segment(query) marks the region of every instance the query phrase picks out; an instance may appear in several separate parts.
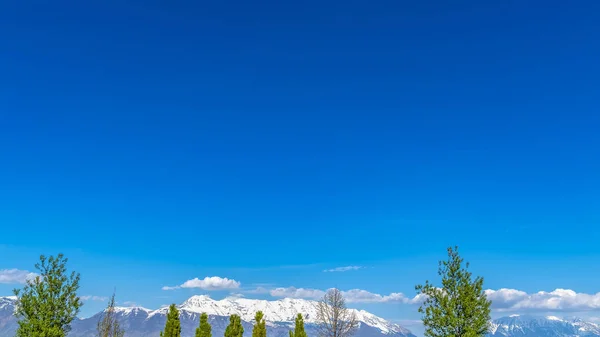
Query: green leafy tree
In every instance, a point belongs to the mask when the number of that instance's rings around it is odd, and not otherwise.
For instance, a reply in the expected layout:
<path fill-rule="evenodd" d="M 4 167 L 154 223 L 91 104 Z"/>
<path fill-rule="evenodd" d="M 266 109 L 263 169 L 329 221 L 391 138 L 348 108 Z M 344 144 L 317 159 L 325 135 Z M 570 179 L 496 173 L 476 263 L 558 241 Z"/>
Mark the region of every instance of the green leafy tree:
<path fill-rule="evenodd" d="M 211 326 L 208 321 L 208 316 L 206 313 L 202 313 L 200 317 L 200 321 L 199 326 L 196 330 L 195 337 L 212 337 Z"/>
<path fill-rule="evenodd" d="M 161 337 L 181 337 L 181 325 L 180 321 L 179 312 L 175 304 L 171 304 L 168 312 L 164 330 L 160 334 Z"/>
<path fill-rule="evenodd" d="M 290 337 L 308 337 L 305 331 L 304 327 L 304 323 L 302 314 L 299 313 L 296 318 L 295 321 L 295 327 L 294 331 L 290 331 L 289 333 Z"/>
<path fill-rule="evenodd" d="M 423 316 L 423 323 L 426 329 L 425 337 L 483 337 L 488 331 L 489 327 L 491 302 L 487 298 L 483 289 L 483 277 L 477 277 L 472 281 L 472 274 L 467 270 L 469 266 L 468 262 L 463 266 L 463 260 L 458 253 L 458 247 L 450 248 L 448 250 L 448 260 L 439 262 L 438 274 L 442 277 L 442 287 L 435 287 L 428 281 L 423 285 L 417 285 L 416 290 L 426 299 L 418 310 Z"/>
<path fill-rule="evenodd" d="M 266 322 L 264 318 L 264 315 L 262 311 L 258 311 L 255 316 L 255 322 L 256 322 L 253 328 L 252 335 L 252 337 L 266 337 L 267 335 L 266 326 Z"/>
<path fill-rule="evenodd" d="M 105 310 L 103 316 L 99 320 L 97 324 L 97 337 L 124 337 L 124 331 L 121 327 L 116 317 L 115 308 L 115 294 L 113 293 Z"/>
<path fill-rule="evenodd" d="M 51 256 L 47 258 L 44 254 L 40 256 L 40 262 L 34 266 L 40 274 L 27 280 L 23 289 L 15 289 L 13 294 L 17 297 L 15 315 L 18 319 L 18 326 L 15 337 L 65 337 L 71 329 L 71 324 L 79 312 L 82 302 L 77 293 L 79 288 L 80 274 L 72 272 L 68 275 L 66 265 L 69 260 L 59 253 L 56 257 Z"/>
<path fill-rule="evenodd" d="M 244 328 L 243 327 L 241 323 L 241 319 L 239 315 L 234 314 L 230 316 L 230 320 L 229 324 L 226 328 L 224 335 L 226 337 L 243 337 Z"/>

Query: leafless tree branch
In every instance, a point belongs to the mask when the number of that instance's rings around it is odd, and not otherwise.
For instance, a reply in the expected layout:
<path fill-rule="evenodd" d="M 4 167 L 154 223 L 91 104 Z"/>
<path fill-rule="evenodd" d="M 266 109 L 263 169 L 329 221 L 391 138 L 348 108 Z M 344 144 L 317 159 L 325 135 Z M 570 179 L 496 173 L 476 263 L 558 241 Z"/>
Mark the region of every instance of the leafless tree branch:
<path fill-rule="evenodd" d="M 316 305 L 318 326 L 318 333 L 319 337 L 351 337 L 357 330 L 359 323 L 353 310 L 347 308 L 345 302 L 342 292 L 337 289 L 330 289 Z"/>

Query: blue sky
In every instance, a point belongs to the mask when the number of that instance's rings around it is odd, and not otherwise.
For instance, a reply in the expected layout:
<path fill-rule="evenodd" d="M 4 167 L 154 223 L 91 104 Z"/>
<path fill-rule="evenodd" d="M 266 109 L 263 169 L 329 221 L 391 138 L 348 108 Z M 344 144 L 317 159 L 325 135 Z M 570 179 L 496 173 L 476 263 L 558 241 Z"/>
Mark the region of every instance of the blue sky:
<path fill-rule="evenodd" d="M 584 294 L 597 294 L 599 250 L 600 130 L 598 2 L 508 1 L 334 2 L 160 2 L 152 1 L 52 2 L 0 3 L 0 148 L 0 269 L 7 275 L 0 284 L 0 293 L 8 295 L 25 271 L 32 271 L 39 254 L 65 253 L 82 276 L 82 295 L 106 297 L 116 286 L 119 299 L 153 308 L 203 292 L 219 299 L 235 291 L 248 297 L 271 298 L 270 293 L 252 294 L 253 288 L 359 289 L 383 296 L 399 292 L 412 299 L 415 284 L 436 277 L 437 260 L 445 258 L 446 246 L 458 245 L 475 272 L 485 276 L 487 289 L 515 289 L 531 304 L 534 292 L 570 289 L 576 292 L 573 310 L 595 315 Z M 354 303 L 388 319 L 418 319 L 414 304 L 382 300 L 378 303 Z M 192 279 L 214 276 L 241 282 L 238 289 L 210 291 L 199 288 L 160 290 Z M 105 302 L 88 300 L 83 315 L 102 308 Z M 350 266 L 365 267 L 344 272 L 326 272 L 322 270 Z M 542 303 L 526 310 L 546 310 Z"/>

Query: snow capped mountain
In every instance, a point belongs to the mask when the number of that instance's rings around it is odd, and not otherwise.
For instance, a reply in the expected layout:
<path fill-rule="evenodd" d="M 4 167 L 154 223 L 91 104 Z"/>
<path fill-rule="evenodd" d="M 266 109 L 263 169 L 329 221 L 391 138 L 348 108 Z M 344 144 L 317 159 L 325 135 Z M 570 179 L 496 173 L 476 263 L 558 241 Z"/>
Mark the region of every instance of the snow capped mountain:
<path fill-rule="evenodd" d="M 228 298 L 221 300 L 214 300 L 207 296 L 193 296 L 178 306 L 181 321 L 183 337 L 192 337 L 199 321 L 200 314 L 206 311 L 213 329 L 213 336 L 218 337 L 223 335 L 231 314 L 239 314 L 243 321 L 244 335 L 250 337 L 255 313 L 259 310 L 264 312 L 267 323 L 267 332 L 269 337 L 287 337 L 289 330 L 293 328 L 295 316 L 301 312 L 305 318 L 305 327 L 309 337 L 316 337 L 316 302 L 298 299 L 284 299 L 273 301 L 238 298 Z M 490 331 L 487 337 L 600 337 L 600 325 L 577 318 L 563 318 L 552 316 L 509 315 L 492 321 Z M 164 326 L 168 307 L 152 310 L 142 307 L 116 307 L 117 318 L 126 332 L 126 337 L 157 337 Z M 355 337 L 416 337 L 405 328 L 362 310 L 354 310 L 360 325 Z M 17 327 L 16 319 L 13 315 L 16 297 L 0 297 L 0 337 L 13 337 Z M 89 318 L 74 320 L 69 337 L 94 337 L 98 320 L 104 315 L 104 310 Z"/>
<path fill-rule="evenodd" d="M 518 337 L 561 337 L 574 336 L 581 337 L 588 336 L 593 337 L 600 336 L 600 327 L 598 324 L 587 322 L 577 318 L 567 319 L 554 316 L 546 316 L 512 315 L 510 316 L 497 319 L 492 321 L 492 325 L 489 336 Z"/>
<path fill-rule="evenodd" d="M 217 301 L 211 299 L 207 296 L 193 296 L 181 305 L 180 309 L 192 312 L 199 313 L 205 312 L 210 315 L 225 316 L 229 316 L 232 314 L 237 314 L 245 321 L 252 321 L 256 312 L 260 310 L 265 314 L 265 319 L 269 321 L 284 322 L 289 322 L 293 321 L 298 313 L 302 313 L 306 322 L 315 322 L 316 311 L 314 305 L 311 301 L 296 299 L 286 299 L 274 301 L 246 299 L 244 298 L 228 298 Z"/>
<path fill-rule="evenodd" d="M 135 307 L 115 307 L 114 312 L 118 315 L 148 315 L 153 311 L 142 307 L 138 307 L 134 306 Z"/>
<path fill-rule="evenodd" d="M 316 302 L 298 299 L 284 299 L 273 301 L 238 298 L 228 298 L 221 300 L 214 300 L 207 296 L 193 296 L 178 306 L 182 327 L 182 332 L 184 337 L 192 336 L 198 324 L 200 314 L 206 312 L 209 316 L 209 321 L 213 328 L 213 336 L 222 336 L 232 314 L 238 314 L 242 319 L 245 332 L 244 336 L 250 336 L 255 313 L 260 310 L 264 312 L 268 328 L 268 337 L 287 337 L 289 330 L 293 328 L 295 318 L 298 313 L 302 313 L 305 319 L 305 328 L 310 337 L 316 336 Z M 116 307 L 116 314 L 128 337 L 143 337 L 157 336 L 163 327 L 168 309 L 164 307 L 156 310 L 152 310 L 140 307 Z M 362 310 L 354 310 L 360 325 L 355 337 L 416 337 L 407 329 Z M 0 310 L 4 304 L 5 310 L 0 312 L 0 337 L 12 337 L 16 328 L 16 319 L 12 316 L 15 298 L 6 298 L 0 298 Z M 89 318 L 76 320 L 72 325 L 72 330 L 68 337 L 90 337 L 94 336 L 96 324 L 105 312 L 103 311 Z M 2 325 L 3 320 L 7 327 L 3 332 Z"/>
<path fill-rule="evenodd" d="M 17 297 L 9 296 L 11 297 L 0 297 L 0 337 L 9 336 L 13 337 L 17 326 L 16 320 L 15 320 L 13 315 L 14 309 L 14 305 Z"/>
<path fill-rule="evenodd" d="M 245 322 L 252 322 L 255 314 L 259 310 L 263 312 L 268 322 L 293 322 L 298 313 L 302 313 L 305 323 L 316 323 L 317 317 L 316 302 L 300 299 L 293 299 L 287 298 L 280 300 L 273 301 L 238 298 L 228 298 L 216 301 L 207 296 L 193 296 L 184 302 L 179 308 L 181 310 L 196 313 L 200 313 L 205 312 L 210 315 L 221 316 L 229 316 L 232 314 L 238 314 Z M 396 324 L 391 323 L 381 318 L 362 310 L 358 310 L 352 309 L 360 322 L 380 330 L 386 334 L 395 333 L 410 334 L 410 331 Z M 165 313 L 169 308 L 163 308 L 161 313 Z"/>
<path fill-rule="evenodd" d="M 5 310 L 10 309 L 8 310 L 13 310 L 14 304 L 17 298 L 14 296 L 9 296 L 5 297 L 0 297 L 0 310 Z"/>

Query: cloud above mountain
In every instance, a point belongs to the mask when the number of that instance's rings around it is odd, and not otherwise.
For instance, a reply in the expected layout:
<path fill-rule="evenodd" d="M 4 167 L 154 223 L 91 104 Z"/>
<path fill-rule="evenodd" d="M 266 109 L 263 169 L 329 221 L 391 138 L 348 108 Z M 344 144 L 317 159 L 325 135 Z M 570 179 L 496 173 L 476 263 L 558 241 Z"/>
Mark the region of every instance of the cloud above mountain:
<path fill-rule="evenodd" d="M 413 298 L 408 297 L 401 293 L 391 293 L 387 295 L 383 295 L 360 289 L 353 289 L 341 292 L 348 303 L 381 303 L 392 302 L 412 304 L 412 303 L 416 303 L 423 297 L 417 296 Z M 281 287 L 270 290 L 269 294 L 274 297 L 285 298 L 283 297 L 294 298 L 309 299 L 316 300 L 322 298 L 327 291 L 318 289 L 302 288 L 291 287 L 283 288 Z"/>
<path fill-rule="evenodd" d="M 360 266 L 343 266 L 345 267 L 340 267 L 329 269 L 324 270 L 324 272 L 344 272 L 358 270 L 364 268 Z"/>
<path fill-rule="evenodd" d="M 184 283 L 178 286 L 165 286 L 161 289 L 166 290 L 173 290 L 183 288 L 198 288 L 204 290 L 212 291 L 221 290 L 227 290 L 238 289 L 241 283 L 235 280 L 216 276 L 206 277 L 203 279 L 196 278 L 185 281 Z"/>
<path fill-rule="evenodd" d="M 0 269 L 0 284 L 25 284 L 27 280 L 35 278 L 37 274 L 26 270 L 12 269 Z"/>
<path fill-rule="evenodd" d="M 534 293 L 529 293 L 514 289 L 503 288 L 496 290 L 489 289 L 485 291 L 486 297 L 492 301 L 492 310 L 500 312 L 510 311 L 515 312 L 549 312 L 553 311 L 560 312 L 595 311 L 600 309 L 600 293 L 594 294 L 578 293 L 569 289 L 557 289 L 550 292 L 542 291 Z M 388 294 L 380 294 L 360 289 L 342 290 L 343 295 L 348 303 L 397 303 L 418 305 L 424 302 L 426 296 L 422 294 L 410 297 L 400 292 L 395 292 Z M 273 297 L 282 298 L 286 297 L 317 300 L 322 298 L 326 290 L 308 288 L 280 287 L 268 290 L 269 294 Z M 263 287 L 261 292 L 266 291 Z"/>
<path fill-rule="evenodd" d="M 593 294 L 579 293 L 569 289 L 556 289 L 550 292 L 542 291 L 530 294 L 520 290 L 503 288 L 498 290 L 486 290 L 486 295 L 492 302 L 492 308 L 498 311 L 588 311 L 600 309 L 600 293 Z"/>
<path fill-rule="evenodd" d="M 343 295 L 349 303 L 378 303 L 395 302 L 400 303 L 413 304 L 419 300 L 418 296 L 413 298 L 408 297 L 401 293 L 397 292 L 386 295 L 382 295 L 359 289 L 352 289 L 347 291 L 343 291 Z"/>
<path fill-rule="evenodd" d="M 531 293 L 515 289 L 503 288 L 497 290 L 489 289 L 484 291 L 486 295 L 492 302 L 492 310 L 499 312 L 567 312 L 600 311 L 600 293 L 594 294 L 578 293 L 573 290 L 559 288 L 552 291 L 542 291 Z M 237 294 L 246 294 L 269 295 L 275 298 L 291 298 L 315 300 L 321 299 L 328 289 L 323 289 L 296 287 L 259 287 L 245 290 L 240 288 L 240 282 L 231 279 L 213 276 L 202 279 L 196 278 L 188 280 L 177 286 L 165 286 L 162 290 L 171 290 L 183 288 L 196 288 L 209 291 L 218 290 L 237 290 Z M 410 305 L 418 305 L 424 302 L 426 296 L 421 294 L 411 297 L 399 292 L 394 292 L 387 294 L 380 294 L 361 289 L 341 290 L 348 303 L 398 303 Z M 6 282 L 6 279 L 22 279 L 27 272 L 18 273 L 12 270 L 9 274 L 5 269 L 2 280 L 0 275 L 0 280 Z M 347 266 L 324 270 L 328 272 L 341 272 L 363 268 L 356 266 Z"/>
<path fill-rule="evenodd" d="M 269 291 L 269 294 L 274 297 L 285 298 L 289 298 L 312 299 L 317 299 L 322 298 L 326 291 L 315 289 L 310 289 L 290 287 L 285 288 L 279 287 Z"/>

